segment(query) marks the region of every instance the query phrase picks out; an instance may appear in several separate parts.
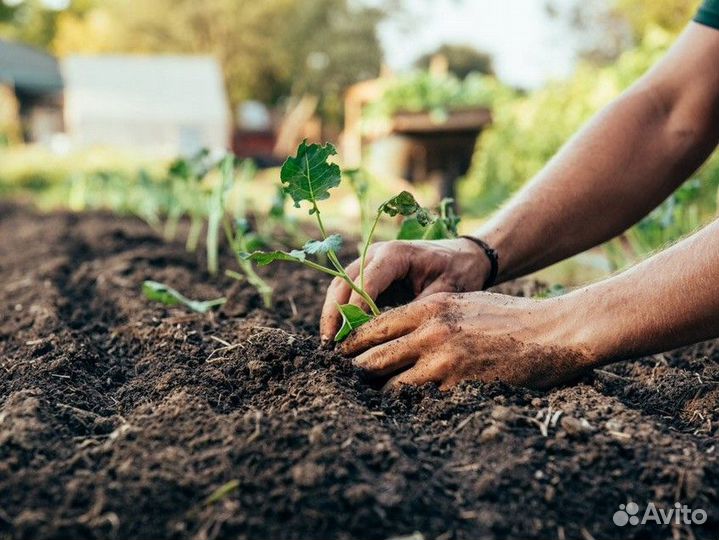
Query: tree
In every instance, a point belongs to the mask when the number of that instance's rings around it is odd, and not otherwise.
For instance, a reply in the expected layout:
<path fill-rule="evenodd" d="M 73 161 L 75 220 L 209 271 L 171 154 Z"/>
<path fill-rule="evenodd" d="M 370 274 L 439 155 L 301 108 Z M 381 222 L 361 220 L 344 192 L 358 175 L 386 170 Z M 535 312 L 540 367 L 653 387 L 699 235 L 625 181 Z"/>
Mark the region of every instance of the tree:
<path fill-rule="evenodd" d="M 361 6 L 347 0 L 308 0 L 297 2 L 288 19 L 294 22 L 286 27 L 283 33 L 283 48 L 287 55 L 287 78 L 293 94 L 311 94 L 320 97 L 320 109 L 324 116 L 337 120 L 342 110 L 341 96 L 347 87 L 359 81 L 377 77 L 379 73 L 382 59 L 382 51 L 377 32 L 377 25 L 388 13 L 384 10 Z"/>
<path fill-rule="evenodd" d="M 453 73 L 460 78 L 464 78 L 468 74 L 472 72 L 477 72 L 490 75 L 494 75 L 494 69 L 492 56 L 485 52 L 480 51 L 470 46 L 464 45 L 443 44 L 434 51 L 422 55 L 415 63 L 416 68 L 427 69 L 429 66 L 432 58 L 436 55 L 442 55 L 447 58 L 449 71 Z"/>
<path fill-rule="evenodd" d="M 152 0 L 98 0 L 94 10 L 80 14 L 69 13 L 61 16 L 53 46 L 57 54 L 111 52 L 212 54 L 222 65 L 231 103 L 236 104 L 246 99 L 257 99 L 271 104 L 290 94 L 312 93 L 322 98 L 323 103 L 340 102 L 336 98 L 352 82 L 378 74 L 381 58 L 381 50 L 375 29 L 383 15 L 382 11 L 355 5 L 347 0 L 205 0 Z"/>
<path fill-rule="evenodd" d="M 22 0 L 18 2 L 6 3 L 0 0 L 0 36 L 9 39 L 44 49 L 48 49 L 56 34 L 57 22 L 61 14 L 68 13 L 81 14 L 90 8 L 92 0 L 73 0 L 62 10 L 56 8 L 50 3 L 45 0 Z"/>
<path fill-rule="evenodd" d="M 636 39 L 641 39 L 652 26 L 657 26 L 666 31 L 676 35 L 681 31 L 696 12 L 701 0 L 615 0 L 615 6 L 617 10 L 629 23 Z"/>
<path fill-rule="evenodd" d="M 613 0 L 609 2 L 602 0 L 547 0 L 545 6 L 548 14 L 566 25 L 565 30 L 570 32 L 575 43 L 579 58 L 597 65 L 605 65 L 616 61 L 621 53 L 642 42 L 648 33 L 654 28 L 658 28 L 672 35 L 677 35 L 696 12 L 700 0 L 679 1 L 675 0 Z"/>

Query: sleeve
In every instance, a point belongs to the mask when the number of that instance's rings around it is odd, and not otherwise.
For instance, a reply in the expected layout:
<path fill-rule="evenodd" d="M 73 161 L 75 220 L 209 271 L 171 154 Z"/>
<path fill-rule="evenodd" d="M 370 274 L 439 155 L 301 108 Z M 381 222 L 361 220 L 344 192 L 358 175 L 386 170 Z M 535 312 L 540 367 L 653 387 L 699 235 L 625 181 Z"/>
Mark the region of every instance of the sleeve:
<path fill-rule="evenodd" d="M 719 29 L 719 0 L 704 0 L 694 20 L 695 22 L 718 29 Z"/>

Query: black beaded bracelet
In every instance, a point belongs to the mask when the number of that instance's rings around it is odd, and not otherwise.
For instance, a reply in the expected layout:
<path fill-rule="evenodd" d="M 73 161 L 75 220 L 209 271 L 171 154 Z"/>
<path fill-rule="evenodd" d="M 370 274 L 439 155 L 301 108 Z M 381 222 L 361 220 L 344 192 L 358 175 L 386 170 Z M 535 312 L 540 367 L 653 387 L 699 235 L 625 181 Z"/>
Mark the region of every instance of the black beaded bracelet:
<path fill-rule="evenodd" d="M 499 255 L 497 251 L 489 246 L 487 243 L 480 239 L 467 235 L 463 235 L 459 237 L 471 241 L 481 248 L 489 260 L 491 266 L 490 273 L 485 282 L 482 289 L 485 290 L 494 285 L 498 274 L 498 267 Z"/>

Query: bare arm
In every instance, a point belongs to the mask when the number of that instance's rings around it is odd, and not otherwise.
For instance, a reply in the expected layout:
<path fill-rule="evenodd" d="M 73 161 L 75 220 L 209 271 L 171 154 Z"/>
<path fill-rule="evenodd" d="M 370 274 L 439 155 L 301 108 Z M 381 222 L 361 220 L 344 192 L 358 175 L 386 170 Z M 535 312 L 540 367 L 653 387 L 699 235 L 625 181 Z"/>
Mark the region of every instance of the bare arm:
<path fill-rule="evenodd" d="M 500 281 L 524 275 L 592 247 L 617 235 L 639 220 L 677 188 L 707 157 L 719 142 L 719 31 L 692 23 L 664 59 L 621 97 L 611 104 L 570 141 L 541 172 L 510 201 L 508 205 L 476 233 L 500 253 Z"/>
<path fill-rule="evenodd" d="M 638 221 L 680 185 L 706 158 L 719 141 L 719 31 L 692 22 L 664 60 L 602 112 L 570 141 L 545 168 L 476 234 L 499 252 L 499 281 L 511 279 L 542 268 L 610 239 Z M 369 295 L 375 298 L 396 281 L 403 280 L 411 284 L 418 299 L 439 292 L 475 291 L 481 289 L 490 271 L 489 263 L 483 252 L 470 240 L 460 239 L 434 242 L 386 242 L 373 245 L 366 262 L 365 279 Z M 327 293 L 321 321 L 321 336 L 328 340 L 339 328 L 340 316 L 335 305 L 349 302 L 364 307 L 362 300 L 341 280 L 334 280 Z M 347 270 L 353 279 L 360 270 L 356 260 Z"/>
<path fill-rule="evenodd" d="M 719 336 L 719 296 L 714 293 L 719 277 L 719 220 L 703 230 L 621 274 L 557 298 L 538 300 L 478 292 L 455 295 L 445 294 L 434 295 L 387 312 L 357 330 L 342 346 L 343 353 L 355 356 L 355 364 L 378 377 L 392 376 L 389 386 L 435 382 L 445 389 L 463 380 L 476 379 L 487 381 L 499 380 L 528 387 L 545 388 L 571 381 L 590 369 L 609 362 L 663 351 Z"/>

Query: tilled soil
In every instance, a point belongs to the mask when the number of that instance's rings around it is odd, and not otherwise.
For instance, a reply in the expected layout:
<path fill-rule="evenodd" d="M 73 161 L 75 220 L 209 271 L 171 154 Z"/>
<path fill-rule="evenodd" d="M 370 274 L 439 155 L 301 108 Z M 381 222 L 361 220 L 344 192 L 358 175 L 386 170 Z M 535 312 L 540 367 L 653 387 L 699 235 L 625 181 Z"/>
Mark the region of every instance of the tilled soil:
<path fill-rule="evenodd" d="M 315 327 L 326 282 L 312 272 L 282 264 L 263 271 L 276 288 L 276 311 L 263 310 L 259 297 L 246 285 L 204 275 L 196 256 L 186 254 L 180 244 L 165 244 L 141 222 L 106 215 L 36 214 L 23 207 L 2 205 L 0 213 L 0 538 L 193 538 L 381 539 L 410 535 L 417 539 L 536 538 L 718 538 L 719 525 L 717 443 L 719 412 L 719 348 L 712 342 L 595 371 L 577 386 L 541 393 L 494 384 L 468 383 L 444 394 L 430 385 L 384 395 L 367 385 L 345 359 L 319 348 Z M 612 515 L 630 500 L 640 504 L 640 518 L 649 501 L 666 510 L 676 502 L 707 512 L 705 524 L 615 526 Z M 227 294 L 231 299 L 221 310 L 203 315 L 148 302 L 139 291 L 144 278 L 167 282 L 192 297 L 210 298 Z M 504 289 L 517 294 L 532 292 L 533 285 L 519 283 Z"/>

